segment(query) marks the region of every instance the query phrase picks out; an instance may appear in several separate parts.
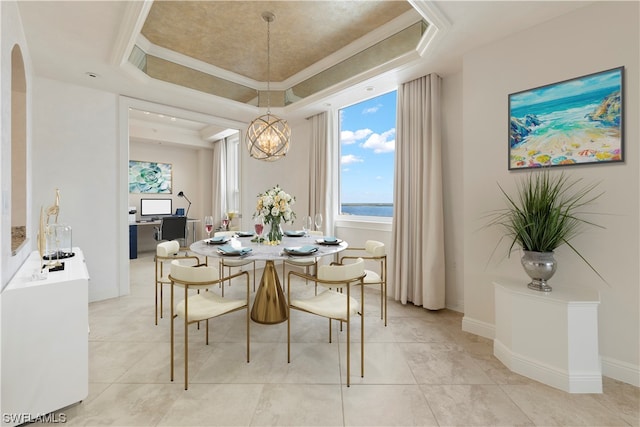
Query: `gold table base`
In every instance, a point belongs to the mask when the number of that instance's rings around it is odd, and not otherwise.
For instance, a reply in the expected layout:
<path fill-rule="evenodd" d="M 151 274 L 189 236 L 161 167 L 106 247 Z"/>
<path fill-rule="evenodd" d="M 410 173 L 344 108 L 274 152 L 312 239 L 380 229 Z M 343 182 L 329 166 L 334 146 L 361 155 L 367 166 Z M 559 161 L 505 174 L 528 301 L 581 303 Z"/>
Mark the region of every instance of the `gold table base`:
<path fill-rule="evenodd" d="M 266 324 L 274 324 L 281 323 L 287 320 L 287 305 L 283 290 L 280 284 L 274 262 L 267 259 L 259 287 L 256 292 L 256 295 L 251 312 L 251 319 L 257 323 Z"/>

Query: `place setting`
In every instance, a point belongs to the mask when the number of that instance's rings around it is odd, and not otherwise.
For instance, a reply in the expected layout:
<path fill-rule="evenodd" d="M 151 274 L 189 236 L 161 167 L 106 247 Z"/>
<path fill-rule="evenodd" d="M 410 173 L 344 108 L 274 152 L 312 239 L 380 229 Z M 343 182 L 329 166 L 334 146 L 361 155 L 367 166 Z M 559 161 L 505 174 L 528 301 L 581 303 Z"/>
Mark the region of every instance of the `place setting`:
<path fill-rule="evenodd" d="M 217 247 L 217 253 L 223 256 L 235 256 L 240 257 L 250 254 L 253 248 L 245 247 L 238 247 L 228 244 Z"/>
<path fill-rule="evenodd" d="M 344 241 L 342 240 L 332 236 L 325 236 L 320 238 L 316 239 L 315 243 L 322 245 L 329 245 L 327 246 L 339 245 Z"/>
<path fill-rule="evenodd" d="M 313 245 L 302 245 L 304 246 L 286 247 L 283 250 L 284 254 L 292 256 L 308 256 L 318 252 L 319 248 Z"/>

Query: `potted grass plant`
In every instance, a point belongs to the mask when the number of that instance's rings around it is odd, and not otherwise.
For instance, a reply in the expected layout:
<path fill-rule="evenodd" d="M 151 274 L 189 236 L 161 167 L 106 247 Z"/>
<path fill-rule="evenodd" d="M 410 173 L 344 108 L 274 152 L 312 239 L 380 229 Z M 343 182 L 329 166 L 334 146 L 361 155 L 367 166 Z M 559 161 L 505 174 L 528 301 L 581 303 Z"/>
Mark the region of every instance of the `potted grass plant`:
<path fill-rule="evenodd" d="M 510 240 L 508 255 L 518 246 L 524 251 L 521 262 L 526 272 L 532 280 L 527 286 L 532 289 L 547 292 L 552 290 L 547 282 L 555 272 L 557 263 L 554 257 L 554 250 L 565 243 L 574 252 L 601 278 L 603 278 L 578 250 L 570 242 L 588 226 L 603 227 L 585 219 L 583 208 L 597 200 L 603 193 L 594 193 L 598 184 L 581 186 L 581 179 L 571 179 L 564 173 L 552 174 L 546 169 L 533 171 L 518 183 L 516 194 L 511 196 L 498 184 L 507 206 L 490 214 L 489 225 L 501 227 L 505 233 L 503 237 Z"/>

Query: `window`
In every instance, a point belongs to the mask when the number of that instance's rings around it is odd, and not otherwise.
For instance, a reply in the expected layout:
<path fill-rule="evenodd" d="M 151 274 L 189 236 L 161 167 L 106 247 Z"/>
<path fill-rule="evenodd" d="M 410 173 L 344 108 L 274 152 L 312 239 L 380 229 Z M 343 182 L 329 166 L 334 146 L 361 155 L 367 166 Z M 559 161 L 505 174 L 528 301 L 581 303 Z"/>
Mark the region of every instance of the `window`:
<path fill-rule="evenodd" d="M 340 130 L 340 214 L 376 217 L 393 217 L 393 197 L 396 119 L 396 99 L 397 91 L 388 93 L 339 110 Z"/>

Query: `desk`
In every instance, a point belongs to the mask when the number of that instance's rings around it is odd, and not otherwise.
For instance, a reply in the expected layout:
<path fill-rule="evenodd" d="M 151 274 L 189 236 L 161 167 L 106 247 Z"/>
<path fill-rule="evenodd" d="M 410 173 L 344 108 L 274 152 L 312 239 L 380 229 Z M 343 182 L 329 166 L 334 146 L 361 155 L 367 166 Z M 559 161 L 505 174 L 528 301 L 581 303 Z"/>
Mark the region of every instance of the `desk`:
<path fill-rule="evenodd" d="M 252 249 L 250 253 L 242 258 L 246 260 L 265 261 L 265 266 L 259 287 L 256 291 L 256 295 L 251 312 L 252 321 L 263 324 L 277 324 L 287 320 L 287 306 L 284 295 L 275 266 L 274 261 L 293 258 L 283 252 L 284 247 L 300 246 L 316 244 L 317 236 L 301 237 L 290 237 L 284 236 L 283 241 L 278 245 L 258 244 L 251 241 L 252 237 L 238 238 L 243 247 L 248 247 Z M 206 244 L 203 240 L 193 243 L 190 247 L 191 251 L 197 254 L 209 257 L 234 259 L 238 257 L 223 257 L 217 251 L 217 245 Z M 318 251 L 306 257 L 321 257 L 341 252 L 349 246 L 346 242 L 342 242 L 338 245 L 318 245 Z"/>
<path fill-rule="evenodd" d="M 159 227 L 161 224 L 161 220 L 154 220 L 152 221 L 137 221 L 133 223 L 129 223 L 129 244 L 130 252 L 129 259 L 133 259 L 137 258 L 138 246 L 138 226 L 143 227 L 145 231 L 149 231 L 151 236 L 153 236 L 153 229 L 150 227 Z M 196 231 L 196 224 L 201 222 L 201 220 L 189 218 L 187 221 L 187 231 L 185 245 L 190 241 L 195 243 L 197 234 Z M 189 232 L 189 225 L 191 225 L 191 232 Z"/>

